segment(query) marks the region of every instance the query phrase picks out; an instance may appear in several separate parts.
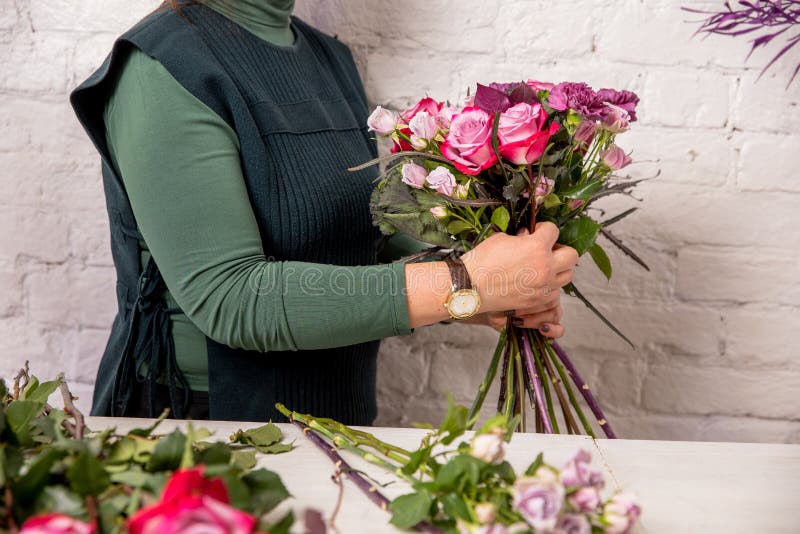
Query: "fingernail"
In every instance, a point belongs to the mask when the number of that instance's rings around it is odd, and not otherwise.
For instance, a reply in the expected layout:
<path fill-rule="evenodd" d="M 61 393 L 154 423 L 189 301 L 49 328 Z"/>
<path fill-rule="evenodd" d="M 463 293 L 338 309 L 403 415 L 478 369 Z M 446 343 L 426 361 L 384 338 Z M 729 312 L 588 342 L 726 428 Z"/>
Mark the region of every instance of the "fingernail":
<path fill-rule="evenodd" d="M 540 327 L 540 331 L 545 333 L 550 331 L 550 326 L 546 324 L 545 324 Z"/>
<path fill-rule="evenodd" d="M 512 323 L 513 325 L 518 327 L 522 327 L 524 323 L 523 319 L 518 317 L 516 317 L 512 319 Z"/>

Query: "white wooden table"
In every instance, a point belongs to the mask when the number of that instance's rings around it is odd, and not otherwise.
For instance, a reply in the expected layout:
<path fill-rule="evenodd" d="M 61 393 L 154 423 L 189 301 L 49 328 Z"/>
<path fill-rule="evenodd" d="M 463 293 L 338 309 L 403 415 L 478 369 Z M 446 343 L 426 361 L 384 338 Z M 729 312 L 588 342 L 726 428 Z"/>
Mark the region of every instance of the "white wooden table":
<path fill-rule="evenodd" d="M 800 533 L 800 445 L 717 443 L 695 442 L 593 439 L 582 436 L 518 434 L 511 441 L 506 459 L 518 470 L 526 468 L 540 450 L 548 463 L 559 467 L 580 447 L 592 452 L 594 463 L 605 472 L 608 494 L 619 488 L 637 494 L 644 513 L 636 533 L 749 533 Z M 280 455 L 259 455 L 258 465 L 278 472 L 293 497 L 278 510 L 316 508 L 328 516 L 334 507 L 340 489 L 331 479 L 334 469 L 332 462 L 292 425 L 282 423 L 281 428 L 288 440 L 295 440 L 296 450 Z M 365 498 L 354 485 L 345 480 L 343 502 L 335 523 L 340 533 L 347 534 L 397 532 L 388 523 L 389 516 Z M 367 429 L 383 440 L 414 450 L 426 430 L 375 427 Z M 146 420 L 87 417 L 89 427 L 96 430 L 114 426 L 121 432 L 147 425 Z M 210 429 L 221 441 L 238 429 L 246 429 L 263 423 L 196 422 L 195 426 Z M 382 483 L 394 480 L 393 476 L 351 454 L 341 452 L 354 468 L 363 470 Z M 390 498 L 408 492 L 408 487 L 398 481 L 381 490 Z M 165 433 L 183 423 L 166 420 L 159 429 Z"/>

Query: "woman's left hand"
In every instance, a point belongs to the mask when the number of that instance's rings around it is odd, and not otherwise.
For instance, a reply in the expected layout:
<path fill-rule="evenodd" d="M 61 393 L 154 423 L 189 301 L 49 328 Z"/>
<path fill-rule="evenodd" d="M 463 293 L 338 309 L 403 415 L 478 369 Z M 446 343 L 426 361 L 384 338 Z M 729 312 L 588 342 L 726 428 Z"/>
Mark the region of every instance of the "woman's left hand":
<path fill-rule="evenodd" d="M 511 317 L 513 325 L 521 328 L 538 329 L 543 336 L 551 338 L 561 338 L 564 334 L 564 327 L 560 323 L 563 314 L 563 310 L 560 304 L 553 308 L 543 311 L 533 312 L 530 310 L 515 310 Z M 492 312 L 477 315 L 469 319 L 460 322 L 471 324 L 487 325 L 500 332 L 506 325 L 508 317 L 504 312 Z"/>

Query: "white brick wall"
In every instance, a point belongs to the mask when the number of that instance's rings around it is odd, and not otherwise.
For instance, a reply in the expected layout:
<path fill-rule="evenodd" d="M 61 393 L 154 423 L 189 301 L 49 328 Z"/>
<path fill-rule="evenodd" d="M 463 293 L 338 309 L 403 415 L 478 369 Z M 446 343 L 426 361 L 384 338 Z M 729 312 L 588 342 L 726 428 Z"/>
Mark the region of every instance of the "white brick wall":
<path fill-rule="evenodd" d="M 594 85 L 630 88 L 642 96 L 640 123 L 622 140 L 640 162 L 632 172 L 643 177 L 661 168 L 661 177 L 640 187 L 641 211 L 614 229 L 653 266 L 648 274 L 611 250 L 616 274 L 609 284 L 585 260 L 576 277 L 585 291 L 636 342 L 637 350 L 630 350 L 578 303 L 566 301 L 568 334 L 564 341 L 597 392 L 622 436 L 641 438 L 800 442 L 800 351 L 793 336 L 800 324 L 800 230 L 800 142 L 800 83 L 784 88 L 796 54 L 755 82 L 764 53 L 742 66 L 748 43 L 718 38 L 690 39 L 695 26 L 682 22 L 692 17 L 679 11 L 682 0 L 546 1 L 413 0 L 392 3 L 363 0 L 299 0 L 298 15 L 353 46 L 371 101 L 400 108 L 422 94 L 455 100 L 474 82 L 528 78 L 585 80 Z M 27 357 L 42 376 L 65 370 L 88 407 L 94 372 L 113 313 L 113 278 L 97 156 L 68 107 L 66 94 L 100 64 L 115 37 L 158 3 L 151 0 L 0 0 L 0 340 L 0 374 L 7 376 Z M 449 390 L 462 402 L 469 402 L 496 339 L 491 331 L 461 326 L 437 326 L 419 330 L 413 337 L 386 341 L 381 354 L 379 423 L 396 425 L 439 420 Z M 612 213 L 626 202 L 616 200 L 606 203 Z"/>

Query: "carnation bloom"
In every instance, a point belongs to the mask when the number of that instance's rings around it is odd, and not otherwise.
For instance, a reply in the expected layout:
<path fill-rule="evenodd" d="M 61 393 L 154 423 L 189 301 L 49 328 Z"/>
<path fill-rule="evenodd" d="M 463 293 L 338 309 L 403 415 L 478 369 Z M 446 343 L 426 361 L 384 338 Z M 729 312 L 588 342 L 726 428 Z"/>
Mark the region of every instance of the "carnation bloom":
<path fill-rule="evenodd" d="M 29 518 L 22 526 L 19 534 L 94 534 L 97 530 L 93 524 L 88 524 L 66 515 L 57 513 L 50 513 Z"/>
<path fill-rule="evenodd" d="M 452 197 L 453 191 L 457 184 L 455 178 L 448 168 L 442 166 L 438 166 L 429 173 L 426 180 L 430 187 L 440 193 Z"/>
<path fill-rule="evenodd" d="M 586 83 L 563 82 L 554 86 L 550 92 L 548 99 L 548 103 L 551 108 L 560 111 L 571 109 L 592 120 L 599 120 L 603 118 L 605 113 L 605 104 L 601 97 Z"/>
<path fill-rule="evenodd" d="M 513 501 L 515 507 L 529 525 L 533 527 L 536 532 L 550 532 L 555 528 L 564 500 L 565 490 L 554 473 L 545 467 L 540 467 L 533 476 L 527 476 L 519 478 L 514 482 Z"/>
<path fill-rule="evenodd" d="M 618 493 L 605 505 L 602 518 L 606 526 L 604 532 L 611 534 L 626 534 L 630 532 L 637 521 L 641 514 L 641 509 L 631 494 L 627 493 Z"/>
<path fill-rule="evenodd" d="M 631 122 L 637 121 L 636 111 L 636 107 L 639 101 L 639 97 L 633 92 L 624 90 L 620 91 L 612 89 L 605 88 L 599 90 L 597 93 L 599 98 L 604 102 L 621 108 L 628 112 Z"/>
<path fill-rule="evenodd" d="M 375 132 L 380 135 L 385 136 L 389 135 L 393 133 L 398 123 L 399 118 L 398 114 L 394 112 L 381 107 L 378 105 L 368 118 L 367 123 L 370 130 Z"/>
<path fill-rule="evenodd" d="M 441 147 L 443 155 L 453 162 L 456 168 L 465 174 L 474 175 L 496 163 L 497 159 L 491 144 L 492 132 L 492 118 L 488 113 L 476 107 L 469 107 L 464 109 L 452 118 L 449 131 Z"/>
<path fill-rule="evenodd" d="M 591 465 L 591 454 L 587 451 L 582 449 L 577 451 L 573 457 L 567 461 L 560 473 L 560 480 L 564 486 L 577 487 L 592 486 L 601 489 L 604 485 L 604 479 L 601 471 Z"/>
<path fill-rule="evenodd" d="M 415 163 L 405 163 L 402 167 L 401 171 L 402 175 L 402 181 L 411 187 L 419 189 L 423 188 L 428 174 L 425 168 Z"/>
<path fill-rule="evenodd" d="M 230 506 L 227 490 L 221 478 L 207 479 L 203 477 L 203 466 L 191 469 L 184 469 L 176 471 L 165 486 L 160 501 L 142 509 L 129 519 L 128 528 L 129 534 L 155 534 L 177 532 L 202 532 L 206 534 L 252 534 L 255 524 L 255 519 L 244 512 Z"/>
<path fill-rule="evenodd" d="M 511 162 L 518 165 L 533 163 L 544 153 L 550 138 L 559 128 L 558 123 L 552 123 L 549 128 L 544 126 L 547 119 L 547 115 L 539 104 L 519 103 L 509 108 L 501 114 L 498 126 L 499 149 L 502 157 Z"/>
<path fill-rule="evenodd" d="M 629 155 L 625 153 L 623 149 L 614 144 L 608 147 L 608 148 L 601 152 L 600 156 L 603 163 L 613 170 L 619 170 L 625 167 L 631 163 L 632 159 Z"/>

